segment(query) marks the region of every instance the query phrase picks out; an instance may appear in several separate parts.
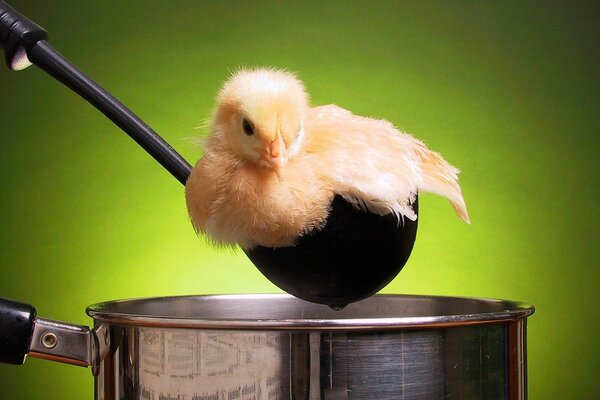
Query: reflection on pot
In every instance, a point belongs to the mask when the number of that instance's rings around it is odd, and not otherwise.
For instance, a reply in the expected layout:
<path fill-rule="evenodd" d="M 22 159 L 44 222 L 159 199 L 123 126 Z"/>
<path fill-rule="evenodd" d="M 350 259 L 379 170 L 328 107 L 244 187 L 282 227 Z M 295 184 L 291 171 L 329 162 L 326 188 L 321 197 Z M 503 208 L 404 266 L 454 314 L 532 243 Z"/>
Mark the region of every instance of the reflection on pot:
<path fill-rule="evenodd" d="M 263 332 L 246 333 L 222 331 L 197 331 L 193 330 L 140 328 L 138 332 L 139 356 L 137 398 L 147 400 L 162 399 L 166 400 L 177 399 L 207 400 L 236 399 L 242 400 L 265 399 L 280 399 L 287 395 L 288 386 L 279 381 L 284 367 L 288 365 L 285 349 L 289 349 L 289 335 L 279 333 Z"/>

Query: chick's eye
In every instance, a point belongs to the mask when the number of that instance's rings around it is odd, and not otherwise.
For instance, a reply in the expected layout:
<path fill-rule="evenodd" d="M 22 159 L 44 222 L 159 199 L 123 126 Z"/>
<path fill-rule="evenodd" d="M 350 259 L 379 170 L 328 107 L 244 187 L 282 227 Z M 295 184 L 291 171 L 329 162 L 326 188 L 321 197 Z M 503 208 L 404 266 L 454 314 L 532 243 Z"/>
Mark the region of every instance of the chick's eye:
<path fill-rule="evenodd" d="M 254 134 L 254 130 L 253 126 L 248 119 L 244 118 L 242 120 L 242 127 L 243 131 L 247 136 L 251 136 Z"/>

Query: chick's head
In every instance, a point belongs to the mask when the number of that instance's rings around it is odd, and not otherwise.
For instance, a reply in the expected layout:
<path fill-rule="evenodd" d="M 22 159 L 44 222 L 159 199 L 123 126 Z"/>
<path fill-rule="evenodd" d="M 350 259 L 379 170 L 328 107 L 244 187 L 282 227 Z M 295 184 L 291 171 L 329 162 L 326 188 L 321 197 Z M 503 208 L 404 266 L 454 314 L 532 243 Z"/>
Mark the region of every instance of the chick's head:
<path fill-rule="evenodd" d="M 277 175 L 297 149 L 302 138 L 304 113 L 308 107 L 308 98 L 302 83 L 291 73 L 279 70 L 264 69 L 239 70 L 225 83 L 218 96 L 217 108 L 215 112 L 213 130 L 219 136 L 226 150 L 246 161 L 253 162 L 263 167 L 272 168 Z"/>

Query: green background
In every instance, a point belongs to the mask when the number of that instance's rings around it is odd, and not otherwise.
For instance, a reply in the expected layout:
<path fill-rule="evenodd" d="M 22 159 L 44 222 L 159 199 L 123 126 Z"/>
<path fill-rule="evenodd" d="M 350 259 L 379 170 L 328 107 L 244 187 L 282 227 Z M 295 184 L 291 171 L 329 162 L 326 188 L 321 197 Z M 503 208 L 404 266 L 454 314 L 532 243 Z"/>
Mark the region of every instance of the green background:
<path fill-rule="evenodd" d="M 600 8 L 598 2 L 300 2 L 98 1 L 64 0 L 35 2 L 14 0 L 10 3 L 49 31 L 55 47 L 147 121 L 192 163 L 200 156 L 193 139 L 204 133 L 194 128 L 210 114 L 216 92 L 231 70 L 239 66 L 277 66 L 298 72 L 316 104 L 335 103 L 363 115 L 384 118 L 421 139 L 463 170 L 461 182 L 473 224 L 460 223 L 445 200 L 429 194 L 421 197 L 420 227 L 416 245 L 406 268 L 383 292 L 493 297 L 531 302 L 538 309 L 529 322 L 529 391 L 531 399 L 591 399 L 600 397 L 599 248 L 598 198 L 600 141 Z M 0 296 L 36 304 L 40 316 L 90 325 L 85 306 L 109 299 L 186 294 L 278 292 L 239 251 L 218 251 L 196 237 L 187 217 L 182 186 L 96 110 L 35 67 L 17 73 L 0 68 Z M 0 399 L 91 398 L 93 381 L 89 370 L 30 358 L 23 367 L 0 365 Z"/>

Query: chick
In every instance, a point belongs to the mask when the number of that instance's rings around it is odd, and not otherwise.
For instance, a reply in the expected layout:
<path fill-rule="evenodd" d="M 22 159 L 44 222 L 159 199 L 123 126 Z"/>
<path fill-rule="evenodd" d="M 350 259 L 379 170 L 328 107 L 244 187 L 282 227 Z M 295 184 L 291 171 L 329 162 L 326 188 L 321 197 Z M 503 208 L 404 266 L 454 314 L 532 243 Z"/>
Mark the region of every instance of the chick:
<path fill-rule="evenodd" d="M 210 135 L 205 142 L 204 155 L 194 167 L 186 184 L 186 202 L 193 225 L 198 232 L 207 234 L 216 244 L 231 245 L 238 244 L 246 250 L 258 245 L 269 247 L 292 246 L 301 236 L 324 227 L 333 197 L 338 194 L 358 209 L 381 215 L 394 213 L 402 224 L 403 217 L 414 221 L 417 217 L 410 205 L 421 190 L 447 197 L 458 215 L 469 224 L 469 216 L 457 181 L 459 171 L 415 138 L 399 131 L 389 122 L 354 115 L 349 111 L 334 105 L 310 107 L 304 85 L 290 72 L 272 69 L 239 70 L 227 81 L 219 92 Z"/>

